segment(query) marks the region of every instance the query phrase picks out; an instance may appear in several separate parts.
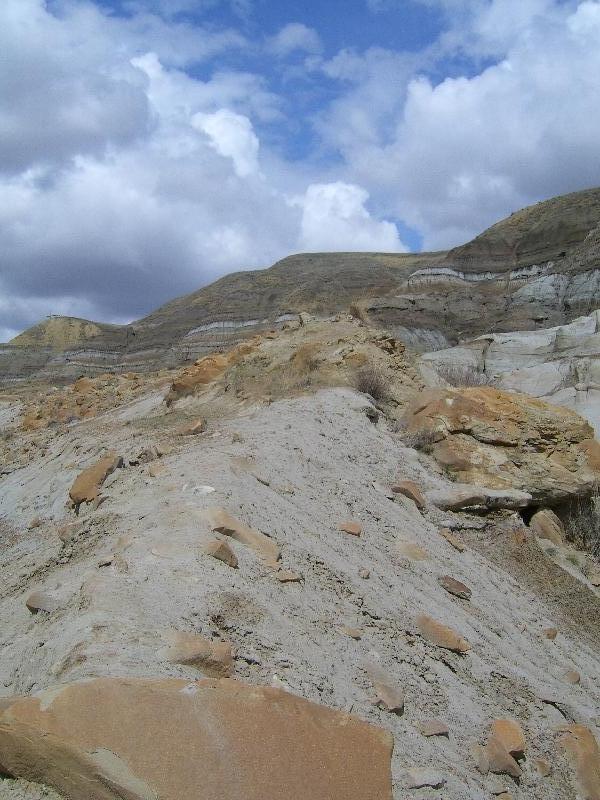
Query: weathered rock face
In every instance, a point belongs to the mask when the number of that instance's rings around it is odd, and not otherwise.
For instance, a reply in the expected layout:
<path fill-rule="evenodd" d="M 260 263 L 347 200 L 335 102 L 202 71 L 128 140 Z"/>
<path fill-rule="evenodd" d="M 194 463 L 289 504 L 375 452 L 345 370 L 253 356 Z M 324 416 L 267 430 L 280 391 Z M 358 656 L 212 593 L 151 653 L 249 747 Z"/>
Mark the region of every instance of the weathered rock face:
<path fill-rule="evenodd" d="M 11 775 L 42 781 L 73 800 L 179 800 L 201 796 L 205 800 L 278 800 L 283 797 L 299 800 L 391 800 L 391 734 L 343 713 L 330 710 L 277 689 L 250 686 L 227 679 L 192 682 L 176 679 L 149 680 L 105 678 L 71 684 L 27 698 L 17 699 L 0 715 L 0 770 Z"/>
<path fill-rule="evenodd" d="M 561 325 L 593 309 L 600 290 L 600 190 L 593 189 L 553 199 L 522 210 L 485 231 L 472 242 L 448 252 L 412 254 L 340 253 L 302 254 L 286 258 L 266 270 L 242 272 L 227 276 L 189 295 L 171 301 L 144 318 L 124 327 L 61 318 L 40 324 L 0 348 L 0 377 L 15 378 L 30 375 L 75 377 L 83 372 L 93 374 L 108 370 L 147 370 L 162 366 L 176 366 L 212 352 L 227 349 L 251 335 L 284 325 L 304 310 L 325 318 L 359 302 L 370 322 L 385 327 L 399 339 L 422 351 L 445 347 L 463 337 L 495 331 L 534 330 L 542 326 Z"/>
<path fill-rule="evenodd" d="M 590 493 L 600 479 L 600 444 L 594 440 L 592 427 L 576 413 L 521 394 L 510 393 L 487 387 L 428 390 L 414 403 L 405 416 L 408 434 L 428 440 L 431 454 L 452 478 L 464 483 L 500 489 L 514 489 L 531 494 L 534 505 L 543 500 L 553 503 L 568 497 Z"/>
<path fill-rule="evenodd" d="M 571 408 L 590 421 L 599 434 L 600 430 L 600 311 L 596 310 L 588 316 L 580 317 L 569 324 L 532 331 L 486 334 L 455 347 L 428 353 L 423 356 L 423 363 L 436 369 L 443 375 L 478 375 L 500 388 L 519 391 L 542 398 L 551 403 Z M 595 303 L 600 302 L 598 293 Z"/>

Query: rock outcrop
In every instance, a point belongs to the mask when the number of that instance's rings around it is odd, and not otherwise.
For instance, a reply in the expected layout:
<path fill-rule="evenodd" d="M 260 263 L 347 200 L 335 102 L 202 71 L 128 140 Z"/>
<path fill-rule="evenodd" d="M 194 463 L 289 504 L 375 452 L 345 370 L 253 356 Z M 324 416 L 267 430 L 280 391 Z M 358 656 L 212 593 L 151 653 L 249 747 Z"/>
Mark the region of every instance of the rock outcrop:
<path fill-rule="evenodd" d="M 567 498 L 591 493 L 600 480 L 600 446 L 589 423 L 574 412 L 522 394 L 510 393 L 488 387 L 428 390 L 417 399 L 404 417 L 408 437 L 427 442 L 427 450 L 453 479 L 466 484 L 503 490 L 509 489 L 527 493 L 532 497 L 532 504 L 548 503 L 555 504 Z"/>
<path fill-rule="evenodd" d="M 392 800 L 390 765 L 392 735 L 341 712 L 333 711 L 277 689 L 245 685 L 231 680 L 121 679 L 104 678 L 66 685 L 11 702 L 0 716 L 0 771 L 9 775 L 42 781 L 72 800 L 179 800 L 201 796 L 205 800 L 277 800 L 284 797 L 297 800 Z"/>
<path fill-rule="evenodd" d="M 600 189 L 592 189 L 556 198 L 525 208 L 486 230 L 474 240 L 449 252 L 410 254 L 355 253 L 317 253 L 291 256 L 266 269 L 231 274 L 189 295 L 175 299 L 131 325 L 115 326 L 57 317 L 32 328 L 0 348 L 0 376 L 10 380 L 28 375 L 72 377 L 108 371 L 153 370 L 159 365 L 173 367 L 211 353 L 226 350 L 250 336 L 295 322 L 302 311 L 323 319 L 352 307 L 361 307 L 361 316 L 372 324 L 388 329 L 399 339 L 424 352 L 455 344 L 465 336 L 562 325 L 594 309 L 600 289 Z"/>
<path fill-rule="evenodd" d="M 596 310 L 588 316 L 581 317 L 568 324 L 531 331 L 515 331 L 508 333 L 491 333 L 466 341 L 455 347 L 424 354 L 422 358 L 425 365 L 432 367 L 450 381 L 485 381 L 499 388 L 518 391 L 542 398 L 548 402 L 575 410 L 595 427 L 596 433 L 600 433 L 600 311 Z M 592 302 L 600 303 L 600 291 Z"/>

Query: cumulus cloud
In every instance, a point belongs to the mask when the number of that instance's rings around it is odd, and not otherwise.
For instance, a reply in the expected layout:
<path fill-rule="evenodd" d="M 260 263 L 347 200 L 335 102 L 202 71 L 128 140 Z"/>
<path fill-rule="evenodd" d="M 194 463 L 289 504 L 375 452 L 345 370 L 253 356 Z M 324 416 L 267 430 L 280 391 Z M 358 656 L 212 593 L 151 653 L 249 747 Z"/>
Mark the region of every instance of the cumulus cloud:
<path fill-rule="evenodd" d="M 280 57 L 286 56 L 293 52 L 298 51 L 309 53 L 316 53 L 320 51 L 322 46 L 320 38 L 317 32 L 312 28 L 308 27 L 302 23 L 296 22 L 292 22 L 287 24 L 279 30 L 277 34 L 269 39 L 267 43 L 267 47 L 271 52 Z"/>
<path fill-rule="evenodd" d="M 405 248 L 400 240 L 397 228 L 392 222 L 374 220 L 365 205 L 369 198 L 368 192 L 358 186 L 337 181 L 326 184 L 311 184 L 302 198 L 297 198 L 293 201 L 302 207 L 302 215 L 300 245 L 302 249 L 312 251 L 330 251 L 343 250 L 366 251 L 404 251 Z"/>
<path fill-rule="evenodd" d="M 600 162 L 596 156 L 600 135 L 600 84 L 595 77 L 600 73 L 600 2 L 585 0 L 577 5 L 538 0 L 494 0 L 471 5 L 469 24 L 452 46 L 495 55 L 494 63 L 471 74 L 436 81 L 424 74 L 407 75 L 403 64 L 385 78 L 369 69 L 368 53 L 364 55 L 365 78 L 357 78 L 351 88 L 332 105 L 321 128 L 328 140 L 343 152 L 349 176 L 370 190 L 386 211 L 422 231 L 426 248 L 446 247 L 466 240 L 499 218 L 524 205 L 546 197 L 600 183 Z M 379 87 L 389 86 L 396 74 L 399 86 L 390 93 L 402 99 L 396 108 L 374 90 L 365 121 L 365 88 L 374 82 Z"/>
<path fill-rule="evenodd" d="M 251 121 L 246 116 L 233 112 L 228 109 L 220 109 L 212 114 L 198 112 L 193 116 L 191 121 L 193 126 L 207 135 L 211 145 L 217 153 L 232 160 L 236 174 L 241 178 L 258 173 L 258 161 L 259 141 L 254 132 Z"/>

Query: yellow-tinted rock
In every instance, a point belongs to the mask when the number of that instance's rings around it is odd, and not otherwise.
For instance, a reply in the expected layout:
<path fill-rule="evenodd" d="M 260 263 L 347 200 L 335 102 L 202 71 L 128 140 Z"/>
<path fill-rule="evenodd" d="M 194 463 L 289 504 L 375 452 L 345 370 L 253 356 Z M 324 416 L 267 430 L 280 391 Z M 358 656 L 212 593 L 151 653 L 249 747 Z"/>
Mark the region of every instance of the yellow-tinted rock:
<path fill-rule="evenodd" d="M 392 735 L 344 713 L 320 706 L 278 689 L 246 685 L 233 680 L 125 679 L 100 678 L 72 684 L 13 701 L 0 717 L 0 757 L 3 772 L 44 783 L 73 800 L 111 800 L 117 796 L 131 800 L 190 800 L 202 796 L 202 800 L 362 800 L 392 800 L 391 767 Z"/>
<path fill-rule="evenodd" d="M 416 620 L 418 629 L 421 634 L 426 640 L 435 645 L 455 652 L 464 653 L 471 649 L 470 644 L 456 633 L 453 629 L 438 622 L 429 616 L 423 614 L 418 616 Z"/>

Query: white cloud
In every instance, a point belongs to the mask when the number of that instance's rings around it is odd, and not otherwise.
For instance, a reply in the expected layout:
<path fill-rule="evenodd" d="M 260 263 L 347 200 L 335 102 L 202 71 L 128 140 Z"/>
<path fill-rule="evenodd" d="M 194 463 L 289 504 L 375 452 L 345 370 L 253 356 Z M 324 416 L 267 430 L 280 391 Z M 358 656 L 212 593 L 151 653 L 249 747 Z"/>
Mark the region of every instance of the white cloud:
<path fill-rule="evenodd" d="M 198 112 L 192 118 L 191 122 L 194 127 L 208 136 L 211 145 L 217 153 L 232 160 L 237 175 L 242 178 L 258 173 L 258 161 L 259 141 L 254 132 L 252 124 L 248 117 L 235 113 L 228 109 L 220 109 L 212 114 Z"/>
<path fill-rule="evenodd" d="M 477 53 L 501 53 L 497 61 L 471 76 L 447 78 L 438 82 L 424 76 L 408 75 L 402 63 L 385 75 L 372 70 L 368 54 L 364 55 L 365 75 L 332 105 L 320 131 L 343 153 L 347 176 L 369 190 L 380 208 L 422 231 L 426 248 L 444 247 L 465 241 L 493 222 L 524 205 L 546 197 L 600 183 L 598 151 L 600 127 L 600 3 L 586 0 L 577 6 L 543 0 L 494 0 L 472 6 L 469 25 L 454 44 Z M 379 94 L 386 87 L 391 98 Z M 366 91 L 372 100 L 366 105 Z M 401 101 L 394 107 L 394 96 Z"/>
<path fill-rule="evenodd" d="M 375 220 L 364 206 L 370 195 L 361 187 L 341 182 L 334 182 L 326 184 L 310 184 L 302 198 L 296 198 L 293 202 L 302 207 L 302 215 L 300 248 L 310 251 L 377 251 L 382 252 L 401 251 L 405 249 L 399 237 L 397 228 L 392 222 Z"/>
<path fill-rule="evenodd" d="M 293 52 L 298 51 L 309 53 L 316 53 L 320 51 L 322 47 L 321 41 L 317 32 L 312 28 L 298 22 L 291 22 L 282 27 L 276 34 L 267 41 L 267 48 L 276 55 L 280 57 L 286 56 Z"/>

